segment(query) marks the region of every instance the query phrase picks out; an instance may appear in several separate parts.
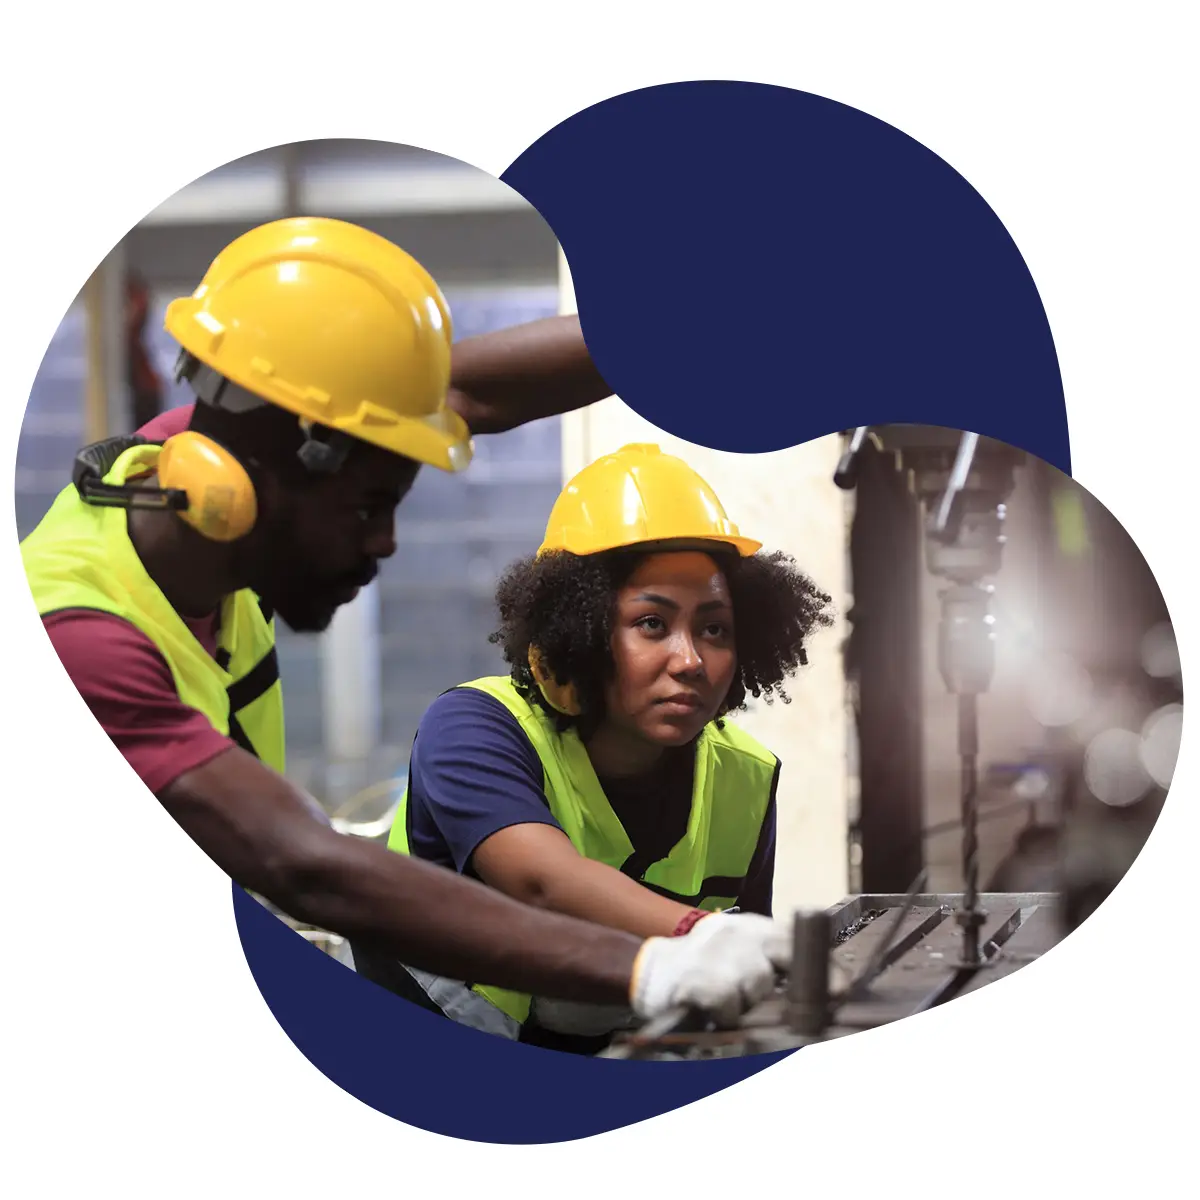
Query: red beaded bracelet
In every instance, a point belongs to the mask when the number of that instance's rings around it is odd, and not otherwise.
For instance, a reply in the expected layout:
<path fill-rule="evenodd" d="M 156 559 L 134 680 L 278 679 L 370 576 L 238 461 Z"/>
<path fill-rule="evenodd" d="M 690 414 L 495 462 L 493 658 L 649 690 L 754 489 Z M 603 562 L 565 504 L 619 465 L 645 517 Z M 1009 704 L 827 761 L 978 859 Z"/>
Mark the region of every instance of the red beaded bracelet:
<path fill-rule="evenodd" d="M 676 927 L 673 936 L 678 937 L 686 935 L 702 919 L 713 914 L 699 909 L 693 909 L 682 917 Z"/>

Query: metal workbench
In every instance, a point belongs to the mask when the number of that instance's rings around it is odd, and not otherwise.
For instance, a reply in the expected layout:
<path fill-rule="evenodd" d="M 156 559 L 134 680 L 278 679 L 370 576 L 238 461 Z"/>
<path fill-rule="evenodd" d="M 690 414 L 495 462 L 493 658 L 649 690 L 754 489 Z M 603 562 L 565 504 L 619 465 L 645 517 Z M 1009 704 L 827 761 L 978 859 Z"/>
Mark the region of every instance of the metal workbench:
<path fill-rule="evenodd" d="M 734 1029 L 717 1029 L 685 1013 L 620 1036 L 603 1056 L 621 1058 L 685 1058 L 730 1057 L 792 1049 L 884 1025 L 966 995 L 1016 971 L 1051 948 L 1063 935 L 1056 896 L 1044 893 L 1014 894 L 982 893 L 977 900 L 983 913 L 980 965 L 963 967 L 962 931 L 956 916 L 964 901 L 960 894 L 866 895 L 850 898 L 829 910 L 829 945 L 825 952 L 831 976 L 847 981 L 842 995 L 830 994 L 818 1029 L 799 1018 L 794 975 L 781 982 L 775 993 L 746 1014 Z"/>

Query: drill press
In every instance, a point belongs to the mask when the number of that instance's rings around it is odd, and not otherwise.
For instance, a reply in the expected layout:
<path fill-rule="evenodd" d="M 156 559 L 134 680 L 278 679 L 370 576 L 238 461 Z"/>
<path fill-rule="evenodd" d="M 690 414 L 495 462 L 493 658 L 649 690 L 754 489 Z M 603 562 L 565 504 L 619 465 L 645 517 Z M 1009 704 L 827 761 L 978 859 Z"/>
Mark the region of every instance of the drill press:
<path fill-rule="evenodd" d="M 1014 970 L 1049 949 L 1063 932 L 1054 894 L 979 894 L 978 787 L 978 697 L 990 687 L 994 665 L 994 619 L 990 613 L 991 579 L 1001 570 L 1006 507 L 1025 453 L 972 433 L 934 427 L 899 425 L 855 428 L 833 479 L 838 488 L 853 489 L 860 456 L 868 440 L 882 452 L 895 455 L 921 508 L 927 570 L 947 585 L 939 592 L 938 664 L 944 685 L 957 699 L 961 794 L 963 892 L 957 895 L 924 894 L 924 871 L 906 895 L 856 895 L 829 910 L 795 912 L 793 961 L 787 979 L 776 994 L 747 1015 L 736 1030 L 713 1030 L 694 1014 L 675 1012 L 619 1040 L 605 1057 L 702 1057 L 737 1055 L 794 1048 L 883 1024 L 931 1008 Z"/>
<path fill-rule="evenodd" d="M 856 428 L 833 479 L 841 489 L 853 488 L 859 454 L 868 435 L 884 452 L 896 454 L 925 517 L 926 567 L 949 585 L 939 592 L 941 607 L 938 642 L 938 663 L 943 682 L 958 702 L 958 747 L 961 769 L 962 858 L 964 889 L 957 919 L 962 931 L 961 967 L 969 970 L 981 964 L 979 934 L 984 918 L 979 908 L 978 783 L 978 697 L 989 689 L 994 667 L 994 619 L 989 610 L 993 585 L 986 582 L 1001 570 L 1007 500 L 1015 485 L 1015 471 L 1026 461 L 1024 452 L 972 433 L 933 427 L 900 425 Z"/>

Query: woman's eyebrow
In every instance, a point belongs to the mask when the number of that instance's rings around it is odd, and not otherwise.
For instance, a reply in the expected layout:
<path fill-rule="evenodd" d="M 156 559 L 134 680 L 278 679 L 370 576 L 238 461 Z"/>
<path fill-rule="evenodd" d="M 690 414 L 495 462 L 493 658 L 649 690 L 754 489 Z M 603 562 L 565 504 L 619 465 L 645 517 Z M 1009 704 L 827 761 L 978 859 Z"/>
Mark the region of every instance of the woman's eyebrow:
<path fill-rule="evenodd" d="M 681 607 L 676 601 L 656 593 L 648 592 L 642 592 L 635 599 L 658 604 L 676 611 Z M 697 607 L 697 611 L 705 611 L 715 609 L 730 608 L 729 601 L 718 599 L 700 603 Z"/>

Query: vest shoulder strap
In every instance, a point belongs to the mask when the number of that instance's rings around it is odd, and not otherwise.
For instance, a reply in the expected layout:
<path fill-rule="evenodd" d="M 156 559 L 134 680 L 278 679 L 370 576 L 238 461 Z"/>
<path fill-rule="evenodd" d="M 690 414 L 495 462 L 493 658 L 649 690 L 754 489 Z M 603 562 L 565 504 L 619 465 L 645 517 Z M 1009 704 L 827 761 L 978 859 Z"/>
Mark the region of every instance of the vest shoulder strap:
<path fill-rule="evenodd" d="M 713 746 L 732 751 L 758 763 L 772 772 L 778 763 L 778 757 L 759 741 L 726 718 L 722 722 L 723 728 L 719 728 L 714 724 L 709 727 L 707 734 Z"/>

